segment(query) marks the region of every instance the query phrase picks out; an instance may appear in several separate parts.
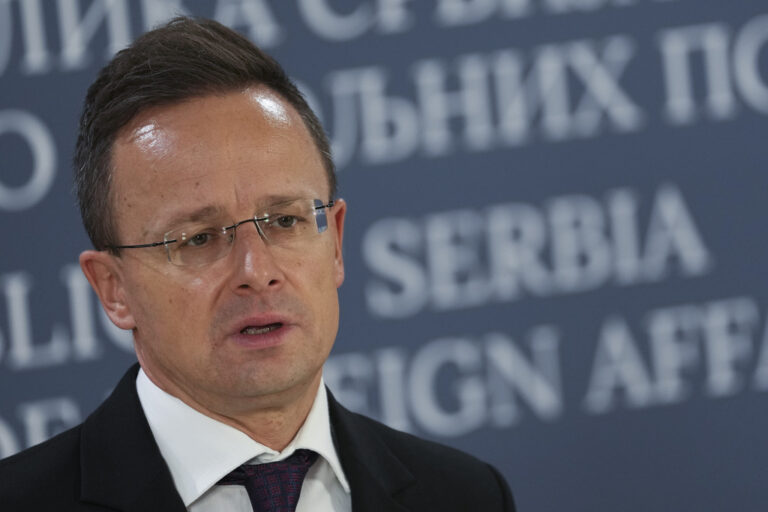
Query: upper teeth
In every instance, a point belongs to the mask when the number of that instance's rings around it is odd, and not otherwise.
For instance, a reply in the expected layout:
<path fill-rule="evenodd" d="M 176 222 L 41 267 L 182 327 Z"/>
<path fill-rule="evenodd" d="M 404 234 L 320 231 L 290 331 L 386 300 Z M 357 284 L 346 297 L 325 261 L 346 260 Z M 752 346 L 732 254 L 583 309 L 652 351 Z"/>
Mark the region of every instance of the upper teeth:
<path fill-rule="evenodd" d="M 272 331 L 278 327 L 278 324 L 271 324 L 264 326 L 260 327 L 250 326 L 245 328 L 241 332 L 245 334 L 261 334 Z"/>

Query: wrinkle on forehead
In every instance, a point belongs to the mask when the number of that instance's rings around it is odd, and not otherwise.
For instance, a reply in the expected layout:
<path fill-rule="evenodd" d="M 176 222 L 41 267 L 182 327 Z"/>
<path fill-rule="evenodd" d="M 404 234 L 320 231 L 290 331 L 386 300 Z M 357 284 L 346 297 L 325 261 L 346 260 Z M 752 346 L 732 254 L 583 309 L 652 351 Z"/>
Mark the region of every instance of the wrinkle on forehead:
<path fill-rule="evenodd" d="M 263 88 L 257 89 L 248 89 L 247 94 L 252 103 L 260 109 L 264 117 L 269 124 L 274 126 L 285 125 L 290 125 L 291 119 L 282 99 L 274 93 Z"/>

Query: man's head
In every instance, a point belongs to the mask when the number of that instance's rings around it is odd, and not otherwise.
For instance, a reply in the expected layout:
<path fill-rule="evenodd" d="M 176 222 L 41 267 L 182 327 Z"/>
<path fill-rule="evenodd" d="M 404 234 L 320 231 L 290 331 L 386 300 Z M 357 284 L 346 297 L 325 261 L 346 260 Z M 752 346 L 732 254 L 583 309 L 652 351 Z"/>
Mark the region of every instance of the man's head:
<path fill-rule="evenodd" d="M 265 86 L 277 93 L 299 113 L 321 156 L 332 196 L 336 194 L 336 178 L 327 137 L 318 119 L 296 87 L 278 63 L 242 36 L 214 21 L 181 17 L 140 37 L 128 48 L 118 53 L 101 71 L 86 95 L 74 157 L 75 185 L 84 226 L 95 248 L 100 251 L 118 245 L 112 209 L 112 149 L 117 134 L 135 115 L 148 108 L 173 104 L 195 97 L 229 92 L 258 84 Z"/>
<path fill-rule="evenodd" d="M 273 205 L 295 199 L 304 204 L 327 204 L 333 197 L 334 181 L 324 134 L 304 102 L 276 64 L 238 36 L 212 22 L 177 21 L 146 35 L 115 58 L 89 91 L 78 146 L 78 186 L 87 188 L 91 180 L 100 181 L 104 204 L 96 209 L 109 220 L 99 229 L 99 219 L 88 220 L 88 203 L 100 189 L 79 192 L 84 219 L 97 250 L 82 253 L 80 263 L 112 321 L 121 328 L 133 330 L 137 354 L 145 370 L 158 385 L 203 411 L 230 417 L 244 412 L 255 402 L 277 406 L 315 387 L 338 328 L 338 289 L 344 277 L 341 247 L 346 204 L 341 200 L 325 210 L 328 228 L 320 233 L 311 208 L 306 219 Z M 267 221 L 241 223 L 235 230 L 231 226 L 245 219 L 263 218 L 265 213 L 281 213 L 273 229 L 290 231 L 304 223 L 301 235 L 283 241 L 265 238 Z M 221 235 L 228 247 L 213 258 L 177 258 L 175 250 L 196 251 Z M 107 247 L 158 243 L 155 247 L 103 250 Z"/>

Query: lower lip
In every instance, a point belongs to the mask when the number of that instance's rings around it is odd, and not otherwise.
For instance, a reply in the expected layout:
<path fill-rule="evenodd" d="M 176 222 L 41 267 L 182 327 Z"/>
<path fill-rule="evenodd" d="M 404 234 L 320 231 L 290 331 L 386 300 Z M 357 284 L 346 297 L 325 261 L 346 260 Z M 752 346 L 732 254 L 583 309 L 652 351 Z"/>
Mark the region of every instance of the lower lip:
<path fill-rule="evenodd" d="M 237 333 L 232 338 L 237 344 L 251 349 L 264 349 L 280 345 L 284 342 L 290 327 L 284 324 L 281 327 L 261 334 L 251 334 Z"/>

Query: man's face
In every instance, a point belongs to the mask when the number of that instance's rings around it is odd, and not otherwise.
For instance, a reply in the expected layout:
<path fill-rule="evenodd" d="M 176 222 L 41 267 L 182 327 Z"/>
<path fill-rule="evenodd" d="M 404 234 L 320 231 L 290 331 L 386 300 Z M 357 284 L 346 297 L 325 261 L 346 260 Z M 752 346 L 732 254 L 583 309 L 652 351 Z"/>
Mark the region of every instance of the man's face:
<path fill-rule="evenodd" d="M 125 250 L 114 260 L 120 296 L 125 304 L 125 313 L 112 318 L 122 327 L 134 329 L 137 354 L 146 372 L 167 391 L 210 408 L 236 409 L 252 400 L 285 397 L 315 387 L 338 330 L 338 288 L 344 279 L 341 247 L 345 204 L 340 202 L 328 212 L 328 229 L 307 239 L 298 249 L 278 247 L 265 243 L 252 222 L 237 227 L 236 239 L 228 255 L 202 267 L 177 267 L 168 262 L 164 247 Z M 244 91 L 192 99 L 180 104 L 152 109 L 141 114 L 122 130 L 114 144 L 112 198 L 120 244 L 139 244 L 162 240 L 165 232 L 191 222 L 221 227 L 250 217 L 281 198 L 330 199 L 326 175 L 317 149 L 295 109 L 267 88 L 255 87 Z M 233 415 L 237 410 L 218 410 Z"/>

